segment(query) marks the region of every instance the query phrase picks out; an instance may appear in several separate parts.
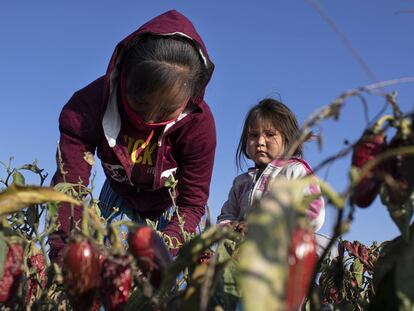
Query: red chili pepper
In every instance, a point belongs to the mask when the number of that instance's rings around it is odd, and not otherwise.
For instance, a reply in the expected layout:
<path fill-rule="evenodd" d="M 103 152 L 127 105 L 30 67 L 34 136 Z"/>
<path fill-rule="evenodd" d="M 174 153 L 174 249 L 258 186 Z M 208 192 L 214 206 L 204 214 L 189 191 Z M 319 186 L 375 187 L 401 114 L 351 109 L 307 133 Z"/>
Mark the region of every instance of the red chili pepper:
<path fill-rule="evenodd" d="M 75 294 L 80 294 L 97 287 L 99 283 L 100 270 L 99 255 L 95 247 L 87 241 L 80 241 L 78 242 L 70 242 L 68 245 L 63 258 L 63 270 L 65 282 L 69 292 Z"/>
<path fill-rule="evenodd" d="M 132 273 L 130 265 L 131 263 L 130 257 L 121 255 L 109 256 L 103 262 L 101 276 L 102 282 L 101 280 L 100 294 L 102 303 L 106 310 L 123 310 L 127 303 L 131 291 L 132 283 Z"/>
<path fill-rule="evenodd" d="M 0 303 L 7 303 L 15 297 L 15 294 L 19 286 L 19 282 L 22 271 L 23 256 L 24 252 L 22 245 L 18 244 L 11 244 L 8 249 L 5 261 L 3 265 L 3 275 L 0 281 Z"/>
<path fill-rule="evenodd" d="M 304 299 L 307 293 L 313 273 L 317 261 L 316 246 L 316 240 L 312 231 L 303 229 L 298 227 L 293 232 L 289 254 L 289 271 L 287 283 L 287 296 L 286 300 L 287 306 L 287 310 L 298 310 Z"/>
<path fill-rule="evenodd" d="M 93 306 L 97 289 L 100 283 L 100 273 L 101 267 L 99 259 L 99 253 L 96 247 L 92 244 L 89 241 L 71 241 L 67 246 L 63 259 L 63 269 L 64 282 L 71 306 L 75 310 L 90 310 Z"/>
<path fill-rule="evenodd" d="M 171 263 L 172 259 L 170 254 L 162 238 L 151 228 L 147 226 L 140 226 L 129 234 L 128 240 L 130 251 L 134 256 L 138 266 L 146 277 L 150 277 L 151 284 L 157 288 L 161 285 L 162 270 Z"/>
<path fill-rule="evenodd" d="M 364 134 L 360 141 L 356 144 L 352 158 L 352 166 L 359 168 L 361 168 L 369 161 L 373 159 L 385 149 L 385 136 L 381 133 L 374 134 L 369 132 Z M 351 201 L 359 207 L 369 207 L 377 195 L 380 189 L 381 181 L 376 174 L 376 172 L 380 166 L 376 166 L 365 174 L 354 190 L 351 197 Z"/>

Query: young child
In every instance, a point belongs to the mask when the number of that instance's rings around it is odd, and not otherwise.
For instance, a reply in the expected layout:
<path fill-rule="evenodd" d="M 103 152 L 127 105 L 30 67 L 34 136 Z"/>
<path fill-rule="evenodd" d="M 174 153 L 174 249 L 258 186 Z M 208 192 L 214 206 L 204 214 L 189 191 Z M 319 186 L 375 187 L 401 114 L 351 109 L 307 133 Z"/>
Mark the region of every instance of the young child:
<path fill-rule="evenodd" d="M 253 161 L 255 166 L 247 172 L 236 177 L 234 181 L 227 200 L 222 207 L 221 213 L 216 222 L 223 225 L 235 221 L 243 221 L 246 214 L 254 205 L 255 201 L 259 200 L 268 189 L 270 181 L 278 176 L 283 176 L 289 179 L 297 179 L 313 173 L 309 165 L 303 158 L 302 144 L 298 146 L 295 151 L 293 157 L 286 159 L 284 154 L 298 137 L 299 130 L 297 121 L 291 110 L 284 104 L 274 99 L 268 98 L 262 100 L 249 111 L 246 117 L 236 155 L 237 164 L 240 169 L 242 156 Z M 324 199 L 320 197 L 309 204 L 307 216 L 313 229 L 316 231 L 320 229 L 324 221 Z M 315 183 L 306 188 L 304 195 L 317 194 L 321 192 L 319 186 Z"/>
<path fill-rule="evenodd" d="M 156 222 L 165 239 L 172 242 L 171 254 L 175 256 L 183 240 L 177 215 L 171 212 L 172 201 L 168 189 L 164 186 L 166 178 L 173 173 L 178 181 L 176 203 L 180 215 L 185 221 L 184 229 L 191 233 L 202 231 L 211 178 L 216 142 L 215 123 L 210 109 L 203 99 L 204 92 L 214 68 L 203 42 L 191 22 L 177 11 L 168 11 L 146 23 L 119 43 L 110 60 L 106 74 L 75 93 L 62 110 L 59 121 L 61 135 L 59 144 L 64 165 L 65 175 L 58 168 L 52 180 L 53 185 L 63 181 L 77 183 L 81 180 L 85 186 L 89 183 L 91 167 L 84 159 L 85 152 L 97 153 L 107 179 L 103 186 L 99 200 L 103 218 L 113 214 L 113 207 L 118 207 L 120 216 L 125 215 L 139 223 L 145 223 L 146 219 Z M 50 258 L 56 262 L 61 256 L 69 232 L 70 207 L 64 204 L 59 211 L 60 228 L 49 241 L 51 247 Z M 75 222 L 81 217 L 81 207 L 76 207 L 74 213 Z"/>

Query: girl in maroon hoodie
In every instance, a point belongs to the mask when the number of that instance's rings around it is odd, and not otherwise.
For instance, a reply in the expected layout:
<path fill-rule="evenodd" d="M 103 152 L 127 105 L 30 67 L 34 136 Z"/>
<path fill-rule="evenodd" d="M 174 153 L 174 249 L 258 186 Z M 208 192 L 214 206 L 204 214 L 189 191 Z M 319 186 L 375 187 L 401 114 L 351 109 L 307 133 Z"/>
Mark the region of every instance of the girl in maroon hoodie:
<path fill-rule="evenodd" d="M 173 173 L 178 181 L 176 202 L 179 214 L 185 221 L 184 229 L 189 232 L 200 231 L 200 222 L 205 215 L 213 164 L 216 142 L 215 125 L 210 109 L 203 99 L 205 88 L 212 74 L 214 67 L 208 56 L 205 46 L 191 22 L 177 11 L 168 11 L 145 24 L 117 45 L 110 61 L 106 74 L 75 93 L 63 109 L 59 119 L 61 156 L 64 164 L 65 177 L 58 168 L 53 178 L 52 185 L 63 181 L 77 183 L 81 179 L 84 185 L 88 185 L 91 167 L 84 159 L 85 152 L 98 153 L 107 179 L 100 194 L 100 206 L 103 216 L 111 215 L 114 206 L 135 221 L 143 222 L 147 219 L 158 221 L 160 230 L 167 239 L 174 242 L 171 252 L 175 255 L 183 241 L 176 213 L 171 213 L 172 202 L 168 190 L 164 185 L 166 178 Z M 55 260 L 61 257 L 61 252 L 68 236 L 70 219 L 70 207 L 64 204 L 59 211 L 60 229 L 48 240 L 51 246 L 50 257 Z M 81 216 L 81 206 L 74 209 L 75 222 Z"/>

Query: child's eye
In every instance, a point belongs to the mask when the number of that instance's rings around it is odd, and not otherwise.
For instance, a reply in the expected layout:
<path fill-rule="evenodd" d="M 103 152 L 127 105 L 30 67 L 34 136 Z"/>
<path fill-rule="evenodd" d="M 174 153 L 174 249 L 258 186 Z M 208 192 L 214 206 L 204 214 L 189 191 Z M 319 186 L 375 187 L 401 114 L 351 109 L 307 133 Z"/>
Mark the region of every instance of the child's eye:
<path fill-rule="evenodd" d="M 257 138 L 258 137 L 258 133 L 254 132 L 249 132 L 248 135 L 249 138 Z"/>
<path fill-rule="evenodd" d="M 273 137 L 277 134 L 274 132 L 267 132 L 264 134 L 268 137 Z"/>

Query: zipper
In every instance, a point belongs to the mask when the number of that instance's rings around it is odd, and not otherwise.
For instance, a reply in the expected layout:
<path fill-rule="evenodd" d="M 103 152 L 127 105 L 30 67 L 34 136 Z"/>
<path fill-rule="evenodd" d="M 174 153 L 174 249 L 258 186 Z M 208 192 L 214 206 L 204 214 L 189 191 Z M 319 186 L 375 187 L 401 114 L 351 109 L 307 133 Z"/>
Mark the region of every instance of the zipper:
<path fill-rule="evenodd" d="M 252 207 L 254 199 L 254 193 L 256 192 L 259 182 L 262 178 L 264 171 L 256 181 L 257 175 L 259 172 L 259 170 L 257 168 L 253 176 L 253 180 L 256 180 L 253 187 L 250 191 L 249 198 L 248 203 L 249 201 L 249 207 Z"/>
<path fill-rule="evenodd" d="M 267 179 L 268 185 L 270 180 L 275 178 L 279 175 L 281 171 L 281 167 L 272 165 L 273 164 L 268 164 L 264 171 L 262 173 L 254 184 L 254 186 L 249 196 L 249 207 L 253 206 L 253 204 L 255 197 L 254 195 L 261 184 L 263 180 L 264 176 L 266 176 L 268 180 Z M 258 169 L 253 177 L 255 180 L 259 171 Z M 263 193 L 269 189 L 264 189 L 264 191 L 262 191 L 262 194 L 259 199 L 263 198 Z"/>

